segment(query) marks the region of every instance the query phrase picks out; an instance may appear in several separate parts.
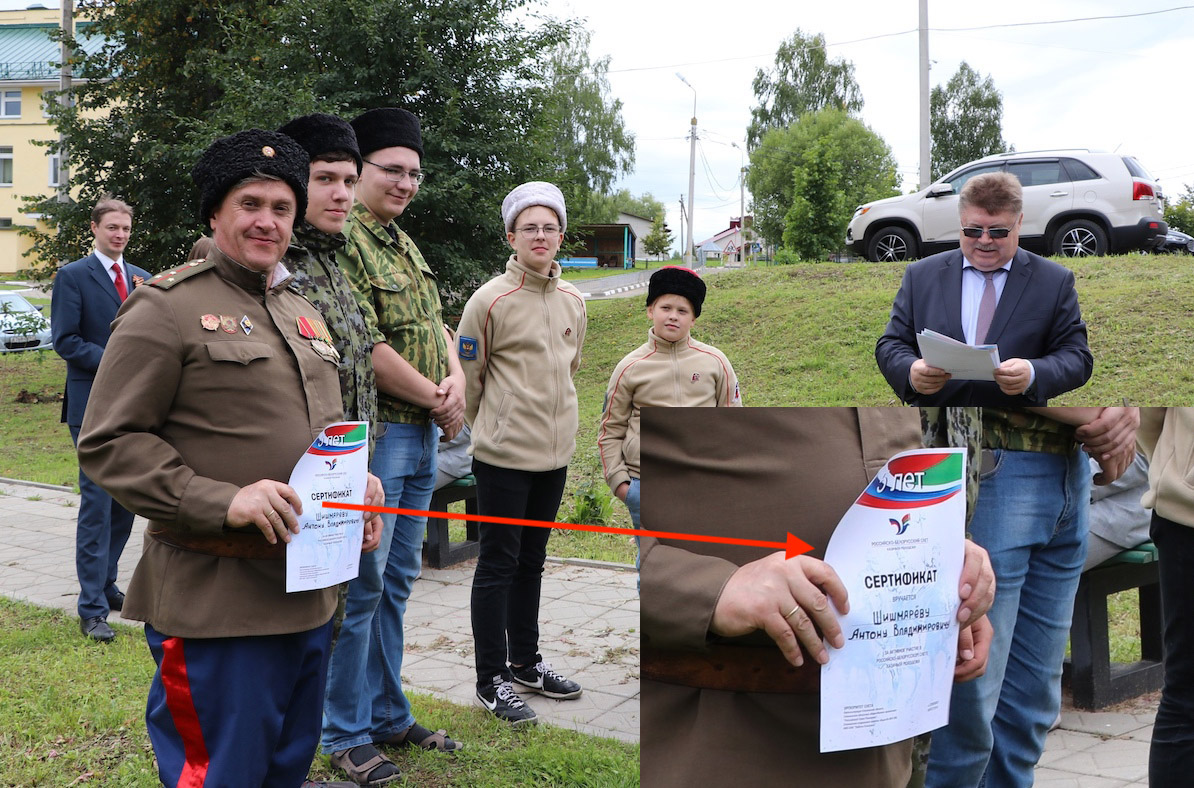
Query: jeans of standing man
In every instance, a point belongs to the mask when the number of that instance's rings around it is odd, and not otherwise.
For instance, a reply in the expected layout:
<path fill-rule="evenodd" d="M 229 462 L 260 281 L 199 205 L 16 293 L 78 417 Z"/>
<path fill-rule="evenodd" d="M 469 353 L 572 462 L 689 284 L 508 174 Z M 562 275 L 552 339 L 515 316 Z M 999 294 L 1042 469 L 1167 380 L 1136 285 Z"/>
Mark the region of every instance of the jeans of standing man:
<path fill-rule="evenodd" d="M 508 663 L 520 665 L 535 664 L 542 659 L 538 649 L 538 620 L 542 577 L 550 528 L 482 523 L 479 530 L 479 559 L 475 570 L 471 598 L 471 617 L 476 649 L 477 686 L 491 687 L 493 675 L 500 675 L 510 681 Z M 477 486 L 478 512 L 483 515 L 554 522 L 562 496 L 567 468 L 536 472 L 500 468 L 474 459 L 473 471 Z"/>
<path fill-rule="evenodd" d="M 385 513 L 383 537 L 377 550 L 361 556 L 359 576 L 350 583 L 345 605 L 345 615 L 329 668 L 321 745 L 324 753 L 340 751 L 405 731 L 415 721 L 400 682 L 404 643 L 403 618 L 411 587 L 421 568 L 421 553 L 427 518 Z M 436 432 L 434 423 L 423 425 L 389 423 L 384 434 L 377 441 L 371 470 L 382 481 L 388 507 L 428 510 L 436 477 Z"/>
<path fill-rule="evenodd" d="M 995 631 L 985 676 L 953 686 L 949 725 L 932 733 L 926 784 L 930 788 L 1013 788 L 1033 785 L 1033 771 L 1043 751 L 1045 737 L 1060 708 L 1060 679 L 1078 582 L 1085 557 L 1088 522 L 1090 473 L 1082 451 L 1068 456 L 996 449 L 994 470 L 983 475 L 971 528 L 973 539 L 988 550 L 996 576 L 996 598 L 988 616 Z"/>
<path fill-rule="evenodd" d="M 110 610 L 109 600 L 116 590 L 118 562 L 131 532 L 134 515 L 115 501 L 80 469 L 78 475 L 80 490 L 80 504 L 77 516 L 76 543 L 76 566 L 80 587 L 77 609 L 80 618 L 85 619 L 97 616 L 108 617 Z M 80 427 L 71 425 L 69 428 L 73 443 L 77 444 Z"/>
<path fill-rule="evenodd" d="M 1194 528 L 1168 520 L 1154 513 L 1151 526 L 1151 536 L 1158 549 L 1162 608 L 1164 623 L 1164 683 L 1159 707 L 1153 728 L 1149 764 L 1149 784 L 1151 788 L 1174 788 L 1188 786 L 1194 773 L 1194 623 L 1186 608 L 1194 597 Z"/>

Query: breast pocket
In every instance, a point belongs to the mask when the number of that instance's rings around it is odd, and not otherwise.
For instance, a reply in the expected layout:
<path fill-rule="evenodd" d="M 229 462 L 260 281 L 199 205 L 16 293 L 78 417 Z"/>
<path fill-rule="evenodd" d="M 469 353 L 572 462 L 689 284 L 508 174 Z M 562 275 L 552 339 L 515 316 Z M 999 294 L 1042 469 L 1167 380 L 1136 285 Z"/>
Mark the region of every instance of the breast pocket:
<path fill-rule="evenodd" d="M 238 363 L 246 366 L 257 360 L 269 359 L 274 356 L 273 348 L 266 344 L 256 342 L 240 341 L 227 341 L 223 342 L 212 342 L 206 343 L 206 348 L 211 360 L 217 362 L 229 362 Z"/>

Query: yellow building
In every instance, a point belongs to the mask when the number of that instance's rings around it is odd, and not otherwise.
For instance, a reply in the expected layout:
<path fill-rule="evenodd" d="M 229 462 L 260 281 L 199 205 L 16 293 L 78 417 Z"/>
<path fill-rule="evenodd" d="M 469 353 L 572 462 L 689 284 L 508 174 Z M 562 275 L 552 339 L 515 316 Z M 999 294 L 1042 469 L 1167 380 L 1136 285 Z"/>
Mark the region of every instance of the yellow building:
<path fill-rule="evenodd" d="M 31 261 L 22 254 L 31 247 L 31 239 L 20 234 L 17 227 L 37 224 L 38 216 L 21 213 L 22 197 L 35 195 L 52 196 L 57 188 L 58 159 L 33 142 L 54 140 L 58 136 L 49 125 L 43 106 L 43 93 L 58 89 L 60 45 L 50 37 L 60 24 L 61 12 L 35 4 L 24 10 L 0 11 L 0 274 L 11 273 L 29 266 Z M 98 51 L 104 41 L 86 36 L 88 23 L 76 21 L 76 36 L 85 52 Z M 81 257 L 88 250 L 80 250 Z"/>

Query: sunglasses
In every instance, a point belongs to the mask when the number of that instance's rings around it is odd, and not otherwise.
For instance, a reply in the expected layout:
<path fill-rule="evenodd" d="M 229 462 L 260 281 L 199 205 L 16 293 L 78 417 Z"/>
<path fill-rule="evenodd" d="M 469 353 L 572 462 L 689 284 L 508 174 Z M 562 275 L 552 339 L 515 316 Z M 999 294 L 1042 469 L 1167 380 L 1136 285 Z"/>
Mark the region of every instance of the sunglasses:
<path fill-rule="evenodd" d="M 991 239 L 1003 239 L 1009 236 L 1011 229 L 1004 227 L 985 228 L 975 227 L 962 227 L 961 231 L 966 237 L 976 239 L 981 238 L 985 231 Z"/>

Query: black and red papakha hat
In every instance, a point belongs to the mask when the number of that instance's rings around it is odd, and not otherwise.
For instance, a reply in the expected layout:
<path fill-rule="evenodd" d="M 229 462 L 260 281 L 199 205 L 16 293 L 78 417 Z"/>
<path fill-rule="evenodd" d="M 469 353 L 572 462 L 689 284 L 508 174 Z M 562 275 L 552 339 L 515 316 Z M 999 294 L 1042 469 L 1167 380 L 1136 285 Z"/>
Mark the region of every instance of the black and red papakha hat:
<path fill-rule="evenodd" d="M 700 316 L 707 289 L 701 277 L 690 269 L 680 266 L 666 266 L 656 271 L 649 279 L 646 305 L 650 306 L 658 297 L 668 294 L 674 294 L 684 297 L 691 303 L 695 318 Z"/>
<path fill-rule="evenodd" d="M 192 169 L 191 176 L 200 189 L 200 219 L 205 226 L 228 192 L 239 182 L 256 174 L 274 176 L 286 182 L 294 193 L 296 200 L 296 220 L 301 220 L 306 211 L 310 159 L 307 153 L 295 140 L 279 132 L 256 129 L 249 129 L 216 140 L 206 149 Z"/>
<path fill-rule="evenodd" d="M 363 161 L 355 132 L 348 122 L 336 116 L 324 113 L 313 113 L 293 119 L 278 129 L 279 132 L 292 138 L 302 146 L 313 160 L 322 154 L 343 153 L 353 156 L 359 176 L 362 170 Z"/>

